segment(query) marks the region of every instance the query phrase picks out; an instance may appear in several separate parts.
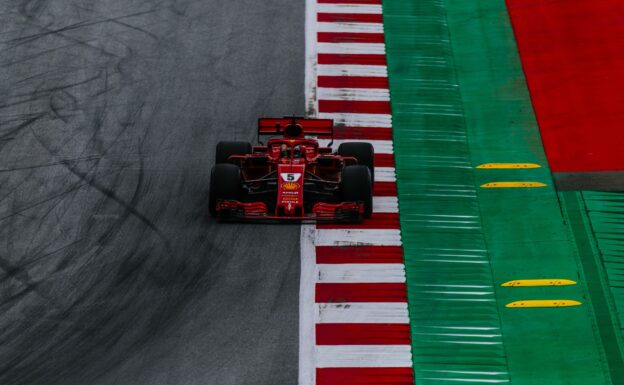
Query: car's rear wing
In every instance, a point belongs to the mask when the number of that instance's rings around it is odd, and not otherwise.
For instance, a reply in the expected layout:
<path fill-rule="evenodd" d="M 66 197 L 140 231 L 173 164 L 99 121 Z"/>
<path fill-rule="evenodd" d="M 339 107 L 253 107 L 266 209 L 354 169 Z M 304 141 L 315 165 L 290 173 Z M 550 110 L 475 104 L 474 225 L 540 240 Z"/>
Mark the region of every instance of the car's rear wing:
<path fill-rule="evenodd" d="M 260 118 L 258 126 L 258 135 L 283 135 L 287 126 L 294 124 L 300 125 L 303 130 L 303 135 L 316 135 L 326 137 L 333 139 L 333 119 L 314 119 L 298 117 L 285 117 L 283 118 Z"/>

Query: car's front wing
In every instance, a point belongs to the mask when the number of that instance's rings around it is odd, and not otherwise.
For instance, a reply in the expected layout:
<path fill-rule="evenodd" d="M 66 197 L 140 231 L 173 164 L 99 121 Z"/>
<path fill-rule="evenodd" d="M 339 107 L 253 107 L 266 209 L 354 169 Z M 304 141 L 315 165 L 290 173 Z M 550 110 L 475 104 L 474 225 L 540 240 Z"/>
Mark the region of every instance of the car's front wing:
<path fill-rule="evenodd" d="M 219 201 L 217 204 L 217 219 L 225 221 L 280 221 L 323 222 L 344 222 L 357 223 L 363 221 L 364 209 L 364 204 L 361 202 L 346 202 L 334 204 L 321 202 L 315 203 L 310 213 L 302 216 L 276 215 L 269 212 L 267 205 L 263 202 Z"/>

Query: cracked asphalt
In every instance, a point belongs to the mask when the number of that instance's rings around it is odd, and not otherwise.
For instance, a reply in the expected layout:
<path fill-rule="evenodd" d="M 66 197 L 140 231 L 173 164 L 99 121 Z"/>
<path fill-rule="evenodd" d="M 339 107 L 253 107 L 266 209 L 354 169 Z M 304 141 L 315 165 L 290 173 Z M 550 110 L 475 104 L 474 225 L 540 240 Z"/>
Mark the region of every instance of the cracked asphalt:
<path fill-rule="evenodd" d="M 220 140 L 254 140 L 257 117 L 304 113 L 304 1 L 281 0 L 156 0 L 7 0 L 0 3 L 0 384 L 97 384 L 219 384 L 297 384 L 299 244 L 299 226 L 219 224 L 207 216 L 207 192 L 215 145 Z"/>

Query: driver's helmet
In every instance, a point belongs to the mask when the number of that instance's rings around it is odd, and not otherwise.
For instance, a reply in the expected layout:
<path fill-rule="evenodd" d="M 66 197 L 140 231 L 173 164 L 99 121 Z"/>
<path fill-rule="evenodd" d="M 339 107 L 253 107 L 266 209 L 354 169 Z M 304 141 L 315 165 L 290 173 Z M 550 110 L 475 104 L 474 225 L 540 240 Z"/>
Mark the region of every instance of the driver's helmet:
<path fill-rule="evenodd" d="M 290 146 L 286 144 L 282 144 L 280 147 L 280 153 L 282 158 L 289 157 L 290 157 Z"/>
<path fill-rule="evenodd" d="M 300 145 L 296 145 L 293 149 L 293 157 L 296 158 L 300 158 L 302 154 L 302 146 Z"/>

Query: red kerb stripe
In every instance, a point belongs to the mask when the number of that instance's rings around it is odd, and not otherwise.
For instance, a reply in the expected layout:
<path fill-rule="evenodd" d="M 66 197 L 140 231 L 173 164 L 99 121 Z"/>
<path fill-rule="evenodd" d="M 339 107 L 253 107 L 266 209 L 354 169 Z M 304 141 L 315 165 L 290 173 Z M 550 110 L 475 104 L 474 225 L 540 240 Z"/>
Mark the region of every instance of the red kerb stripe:
<path fill-rule="evenodd" d="M 397 196 L 397 191 L 396 182 L 374 182 L 373 191 L 373 195 L 382 197 L 385 196 Z"/>
<path fill-rule="evenodd" d="M 369 33 L 327 32 L 317 32 L 317 41 L 323 43 L 384 43 L 384 33 Z"/>
<path fill-rule="evenodd" d="M 346 22 L 369 23 L 383 23 L 383 18 L 382 14 L 354 14 L 332 13 L 317 13 L 317 22 Z"/>
<path fill-rule="evenodd" d="M 357 263 L 403 263 L 403 249 L 399 246 L 316 246 L 316 264 L 334 264 Z"/>
<path fill-rule="evenodd" d="M 374 165 L 377 167 L 395 167 L 395 163 L 393 154 L 375 154 Z"/>
<path fill-rule="evenodd" d="M 315 287 L 315 297 L 317 303 L 332 303 L 355 302 L 407 302 L 406 285 L 403 283 L 317 283 Z"/>
<path fill-rule="evenodd" d="M 364 127 L 351 127 L 339 126 L 334 128 L 334 139 L 352 139 L 375 140 L 392 140 L 392 128 Z"/>
<path fill-rule="evenodd" d="M 365 88 L 388 89 L 388 77 L 375 77 L 353 76 L 318 76 L 317 83 L 318 87 L 337 88 Z"/>
<path fill-rule="evenodd" d="M 316 368 L 316 384 L 319 385 L 414 385 L 413 369 L 408 367 L 406 368 Z"/>
<path fill-rule="evenodd" d="M 381 114 L 390 114 L 391 112 L 390 103 L 386 101 L 361 101 L 339 100 L 319 100 L 319 112 L 326 113 L 358 113 Z"/>
<path fill-rule="evenodd" d="M 316 345 L 410 345 L 410 324 L 378 324 L 356 323 L 343 323 L 339 324 L 331 323 L 324 323 L 320 324 L 316 324 Z"/>
<path fill-rule="evenodd" d="M 362 223 L 339 223 L 325 224 L 321 223 L 317 224 L 317 228 L 322 229 L 400 229 L 399 217 L 397 213 L 373 213 L 369 219 L 365 219 Z"/>
<path fill-rule="evenodd" d="M 318 54 L 318 63 L 321 64 L 330 65 L 334 64 L 337 65 L 341 64 L 350 65 L 386 65 L 386 56 L 383 54 Z"/>

